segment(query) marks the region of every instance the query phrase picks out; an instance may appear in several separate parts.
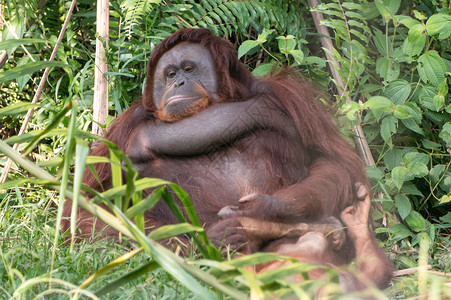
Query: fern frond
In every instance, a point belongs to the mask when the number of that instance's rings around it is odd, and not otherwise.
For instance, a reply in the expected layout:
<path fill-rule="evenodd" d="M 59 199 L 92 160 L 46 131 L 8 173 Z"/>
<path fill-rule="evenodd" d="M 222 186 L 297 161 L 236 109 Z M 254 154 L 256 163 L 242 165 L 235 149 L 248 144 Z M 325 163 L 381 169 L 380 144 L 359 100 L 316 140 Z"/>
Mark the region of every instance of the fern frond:
<path fill-rule="evenodd" d="M 253 28 L 256 32 L 260 32 L 264 29 L 276 29 L 277 32 L 299 36 L 299 32 L 302 22 L 302 17 L 298 10 L 288 1 L 268 1 L 237 1 L 215 0 L 203 0 L 199 1 L 193 0 L 181 1 L 176 5 L 188 5 L 190 8 L 182 12 L 178 15 L 193 27 L 203 27 L 211 29 L 215 34 L 228 37 L 237 32 L 244 36 L 248 36 L 248 32 L 249 28 Z"/>
<path fill-rule="evenodd" d="M 157 4 L 161 3 L 161 0 L 126 0 L 121 3 L 121 8 L 124 14 L 124 31 L 126 34 L 127 38 L 130 38 L 132 34 L 132 30 L 133 26 L 140 25 L 143 21 L 143 16 L 148 13 L 152 11 Z"/>

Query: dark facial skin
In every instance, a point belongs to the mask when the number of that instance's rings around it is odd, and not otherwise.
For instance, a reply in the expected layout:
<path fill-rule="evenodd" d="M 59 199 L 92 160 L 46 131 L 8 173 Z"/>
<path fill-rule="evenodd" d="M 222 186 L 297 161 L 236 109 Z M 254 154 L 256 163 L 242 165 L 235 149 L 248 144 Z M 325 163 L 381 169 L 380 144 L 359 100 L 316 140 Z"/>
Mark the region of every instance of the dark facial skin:
<path fill-rule="evenodd" d="M 185 118 L 207 107 L 210 101 L 218 101 L 218 89 L 217 78 L 212 57 L 208 50 L 198 44 L 184 42 L 177 45 L 161 57 L 156 68 L 154 86 L 154 104 L 157 109 L 157 115 L 162 120 L 171 122 Z"/>

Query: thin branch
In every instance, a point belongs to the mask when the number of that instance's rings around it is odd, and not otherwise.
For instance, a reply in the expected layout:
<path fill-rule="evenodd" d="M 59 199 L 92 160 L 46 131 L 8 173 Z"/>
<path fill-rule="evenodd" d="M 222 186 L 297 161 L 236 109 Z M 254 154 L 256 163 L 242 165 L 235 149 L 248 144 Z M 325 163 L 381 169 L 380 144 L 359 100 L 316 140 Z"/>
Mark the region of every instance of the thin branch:
<path fill-rule="evenodd" d="M 421 268 L 425 268 L 423 267 L 415 267 L 411 268 L 395 271 L 393 274 L 394 277 L 398 277 L 408 275 L 414 274 L 416 272 Z M 425 265 L 426 270 L 430 270 L 432 269 L 431 265 L 427 265 L 426 267 Z"/>

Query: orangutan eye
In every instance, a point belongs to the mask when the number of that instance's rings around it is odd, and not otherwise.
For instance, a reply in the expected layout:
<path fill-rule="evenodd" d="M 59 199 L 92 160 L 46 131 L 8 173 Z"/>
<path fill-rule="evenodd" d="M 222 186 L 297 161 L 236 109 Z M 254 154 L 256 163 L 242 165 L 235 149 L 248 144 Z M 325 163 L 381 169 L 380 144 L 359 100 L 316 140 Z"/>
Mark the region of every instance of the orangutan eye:
<path fill-rule="evenodd" d="M 174 70 L 170 70 L 168 71 L 166 76 L 169 78 L 174 78 L 176 76 L 176 72 Z"/>

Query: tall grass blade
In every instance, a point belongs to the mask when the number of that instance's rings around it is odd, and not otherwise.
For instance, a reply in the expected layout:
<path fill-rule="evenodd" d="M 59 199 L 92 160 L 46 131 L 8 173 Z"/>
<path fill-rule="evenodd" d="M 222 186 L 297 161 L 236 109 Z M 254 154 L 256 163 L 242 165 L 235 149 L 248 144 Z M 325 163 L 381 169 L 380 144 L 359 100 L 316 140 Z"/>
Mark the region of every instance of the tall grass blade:
<path fill-rule="evenodd" d="M 111 165 L 110 163 L 111 170 L 112 184 L 113 188 L 120 187 L 122 186 L 122 176 L 121 163 L 119 158 L 114 150 L 110 149 L 110 155 Z M 115 198 L 114 196 L 114 202 L 116 206 L 120 209 L 122 209 L 122 200 L 120 196 L 116 196 Z"/>
<path fill-rule="evenodd" d="M 18 77 L 24 76 L 49 67 L 72 68 L 70 65 L 59 62 L 43 61 L 39 62 L 32 62 L 19 66 L 18 66 L 11 70 L 0 72 L 0 84 L 16 79 Z"/>
<path fill-rule="evenodd" d="M 73 140 L 76 118 L 77 120 L 77 105 L 74 101 L 71 106 L 70 102 L 65 106 L 72 107 L 70 123 L 69 122 L 68 131 L 67 142 L 65 146 L 66 150 L 64 160 L 60 189 L 58 207 L 56 223 L 56 229 L 55 233 L 53 249 L 52 248 L 51 270 L 53 270 L 56 253 L 57 246 L 60 230 L 61 221 L 63 212 L 64 204 L 66 197 L 66 193 L 68 186 L 69 177 L 70 171 L 70 159 L 72 156 L 73 151 L 73 147 L 74 138 Z M 56 126 L 53 121 L 48 127 Z"/>
<path fill-rule="evenodd" d="M 50 182 L 54 182 L 55 178 L 50 174 L 33 163 L 27 159 L 22 157 L 20 154 L 7 144 L 4 141 L 0 140 L 0 151 L 10 158 L 19 165 L 27 171 L 38 178 L 38 180 L 46 180 Z M 79 205 L 90 213 L 94 216 L 99 218 L 107 224 L 116 230 L 133 239 L 135 238 L 128 229 L 113 215 L 101 207 L 92 203 L 92 201 L 87 201 L 86 198 L 80 195 L 79 201 Z M 73 195 L 71 191 L 67 189 L 66 194 L 67 198 L 73 199 Z M 51 187 L 57 191 L 60 191 L 61 185 L 52 185 Z M 30 178 L 30 183 L 37 179 Z"/>
<path fill-rule="evenodd" d="M 32 141 L 37 137 L 35 136 L 40 136 L 40 139 L 49 137 L 60 136 L 67 136 L 67 128 L 55 128 L 50 131 L 40 130 L 31 131 L 18 136 L 13 136 L 5 140 L 4 140 L 7 144 L 12 145 L 16 143 L 20 143 Z M 78 138 L 87 140 L 88 139 L 95 140 L 100 138 L 96 135 L 92 134 L 92 133 L 81 130 L 76 130 L 74 135 Z"/>
<path fill-rule="evenodd" d="M 49 133 L 61 123 L 61 121 L 65 116 L 70 109 L 74 107 L 74 103 L 70 102 L 68 102 L 52 121 L 40 134 L 36 135 L 30 143 L 23 151 L 23 155 L 27 155 L 34 147 L 42 137 L 48 133 Z M 72 131 L 71 132 L 69 127 L 67 132 L 68 136 L 73 136 L 73 128 Z M 76 110 L 75 113 L 73 112 L 76 116 Z M 75 118 L 74 121 L 72 122 L 75 122 Z M 68 142 L 69 144 L 69 139 Z"/>
<path fill-rule="evenodd" d="M 81 140 L 77 140 L 76 148 L 75 153 L 75 164 L 74 169 L 75 167 L 74 181 L 74 185 L 73 189 L 74 195 L 72 202 L 71 217 L 70 227 L 71 235 L 71 243 L 70 250 L 72 253 L 75 239 L 76 226 L 78 207 L 79 197 L 81 192 L 81 188 L 82 182 L 85 166 L 87 156 L 89 152 L 89 148 L 85 142 Z"/>
<path fill-rule="evenodd" d="M 122 212 L 115 207 L 113 207 L 114 212 L 118 217 L 134 235 L 136 239 L 140 244 L 164 270 L 178 280 L 187 288 L 191 290 L 194 294 L 203 299 L 216 299 L 216 297 L 197 282 L 193 277 L 193 276 L 226 294 L 236 299 L 247 299 L 247 296 L 235 289 L 231 287 L 218 282 L 217 278 L 195 267 L 188 264 L 181 258 L 177 256 L 172 252 L 151 240 L 132 223 Z"/>
<path fill-rule="evenodd" d="M 117 258 L 103 267 L 97 271 L 86 280 L 80 285 L 80 288 L 85 288 L 93 282 L 94 280 L 107 273 L 118 266 L 135 256 L 143 251 L 142 247 L 135 249 Z"/>
<path fill-rule="evenodd" d="M 186 223 L 182 223 L 180 224 L 176 224 L 166 225 L 158 228 L 154 230 L 150 233 L 149 237 L 154 240 L 159 240 L 179 235 L 194 232 L 198 232 L 205 231 L 203 228 L 194 226 L 192 224 Z"/>
<path fill-rule="evenodd" d="M 103 287 L 95 293 L 98 296 L 102 296 L 109 293 L 110 292 L 124 284 L 141 276 L 149 273 L 161 267 L 160 266 L 160 265 L 154 261 L 150 261 L 150 262 L 143 266 L 110 283 Z"/>
<path fill-rule="evenodd" d="M 5 50 L 10 51 L 17 47 L 21 45 L 26 45 L 38 43 L 47 43 L 47 40 L 31 38 L 25 38 L 21 39 L 11 39 L 5 40 L 0 42 L 0 50 Z"/>
<path fill-rule="evenodd" d="M 26 112 L 31 108 L 34 108 L 40 106 L 37 104 L 35 104 L 27 102 L 20 102 L 15 104 L 9 105 L 0 109 L 0 117 L 2 117 L 10 115 L 15 115 L 20 114 Z"/>
<path fill-rule="evenodd" d="M 162 193 L 163 189 L 165 189 L 165 187 L 161 187 L 155 190 L 154 190 L 152 194 L 151 194 L 142 201 L 137 204 L 135 204 L 126 211 L 125 214 L 128 218 L 132 218 L 136 215 L 140 213 L 150 209 L 154 207 L 156 203 L 160 200 Z"/>

